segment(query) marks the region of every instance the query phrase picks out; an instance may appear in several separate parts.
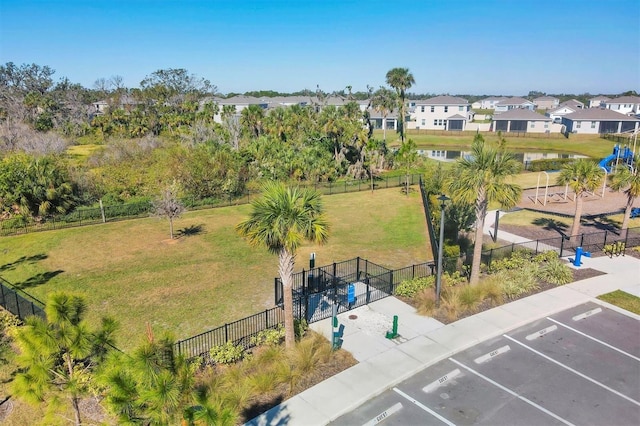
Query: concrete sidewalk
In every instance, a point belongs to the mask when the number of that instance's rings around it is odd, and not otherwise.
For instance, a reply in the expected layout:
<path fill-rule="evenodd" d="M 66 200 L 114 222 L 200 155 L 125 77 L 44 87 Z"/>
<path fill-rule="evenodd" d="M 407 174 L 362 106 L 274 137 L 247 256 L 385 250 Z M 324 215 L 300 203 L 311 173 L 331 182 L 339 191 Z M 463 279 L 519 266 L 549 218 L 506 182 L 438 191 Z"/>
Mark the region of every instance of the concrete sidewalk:
<path fill-rule="evenodd" d="M 501 335 L 530 322 L 589 301 L 601 304 L 639 319 L 640 317 L 593 298 L 618 289 L 640 296 L 640 260 L 632 257 L 599 257 L 595 258 L 583 258 L 583 266 L 598 270 L 606 274 L 558 287 L 509 303 L 447 325 L 438 322 L 430 318 L 417 315 L 414 309 L 393 297 L 388 297 L 366 306 L 338 315 L 339 322 L 345 325 L 343 348 L 351 352 L 360 363 L 287 400 L 263 414 L 248 422 L 247 425 L 325 425 L 377 395 L 419 372 L 429 366 L 489 338 Z M 399 315 L 399 339 L 389 340 L 384 337 L 385 332 L 390 329 L 393 315 Z M 330 338 L 331 326 L 329 319 L 311 325 L 313 329 Z M 506 233 L 500 232 L 500 239 L 506 239 Z M 356 319 L 349 319 L 349 315 L 357 315 Z"/>

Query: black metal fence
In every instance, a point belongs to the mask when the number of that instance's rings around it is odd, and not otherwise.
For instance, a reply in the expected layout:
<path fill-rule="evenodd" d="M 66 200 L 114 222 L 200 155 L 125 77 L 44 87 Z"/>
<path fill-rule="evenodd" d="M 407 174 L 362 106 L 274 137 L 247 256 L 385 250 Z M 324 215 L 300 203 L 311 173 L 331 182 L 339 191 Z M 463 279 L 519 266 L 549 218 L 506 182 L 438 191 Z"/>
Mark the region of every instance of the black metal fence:
<path fill-rule="evenodd" d="M 585 233 L 573 236 L 559 236 L 554 238 L 528 241 L 520 243 L 514 243 L 497 248 L 483 251 L 481 261 L 491 268 L 491 263 L 496 260 L 511 256 L 515 251 L 529 251 L 536 254 L 548 251 L 555 251 L 561 257 L 567 256 L 574 252 L 577 247 L 582 247 L 584 251 L 597 252 L 601 252 L 606 245 L 620 242 L 624 243 L 625 248 L 640 246 L 640 227 L 635 227 L 620 232 L 610 231 L 600 231 L 592 233 Z M 471 254 L 466 255 L 471 260 Z"/>
<path fill-rule="evenodd" d="M 29 316 L 35 315 L 43 318 L 45 317 L 44 304 L 40 301 L 22 290 L 17 288 L 12 284 L 0 277 L 0 305 L 5 309 L 23 321 Z"/>
<path fill-rule="evenodd" d="M 246 348 L 253 346 L 252 339 L 260 332 L 269 329 L 276 328 L 284 322 L 284 312 L 281 306 L 277 306 L 259 313 L 224 325 L 192 337 L 176 342 L 175 347 L 177 353 L 184 355 L 188 358 L 194 358 L 200 356 L 206 358 L 211 348 L 225 344 L 230 341 L 237 345 L 241 345 Z"/>
<path fill-rule="evenodd" d="M 103 223 L 135 218 L 148 217 L 152 211 L 152 206 L 150 202 L 142 202 L 108 205 L 93 208 L 81 207 L 65 215 L 53 216 L 46 217 L 37 222 L 21 218 L 4 220 L 0 221 L 0 236 L 18 235 L 32 232 L 45 231 Z M 313 188 L 322 194 L 327 195 L 372 190 L 371 179 L 360 179 L 358 180 L 347 180 L 338 182 L 304 183 L 298 183 L 302 187 Z M 260 192 L 248 191 L 238 195 L 231 195 L 203 200 L 183 199 L 182 201 L 188 209 L 199 209 L 223 207 L 250 203 L 253 198 L 259 196 Z M 373 183 L 373 189 L 381 189 L 399 187 L 406 185 L 406 175 L 389 177 L 376 178 Z M 408 177 L 409 185 L 416 185 L 421 175 L 414 174 Z"/>

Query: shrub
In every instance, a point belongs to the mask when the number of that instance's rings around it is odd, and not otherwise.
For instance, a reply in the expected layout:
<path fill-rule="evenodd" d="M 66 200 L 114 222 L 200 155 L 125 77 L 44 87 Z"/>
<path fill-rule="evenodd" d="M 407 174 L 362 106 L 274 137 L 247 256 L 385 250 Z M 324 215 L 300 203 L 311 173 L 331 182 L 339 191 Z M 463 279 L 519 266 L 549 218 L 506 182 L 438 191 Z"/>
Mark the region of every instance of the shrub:
<path fill-rule="evenodd" d="M 556 259 L 548 261 L 543 265 L 540 268 L 537 273 L 538 278 L 552 284 L 561 285 L 569 283 L 573 280 L 573 274 L 571 269 L 559 259 L 557 257 Z"/>
<path fill-rule="evenodd" d="M 414 297 L 415 297 L 416 310 L 418 314 L 427 316 L 431 316 L 435 310 L 436 306 L 435 299 L 435 292 L 430 288 L 426 288 L 417 292 Z"/>
<path fill-rule="evenodd" d="M 497 273 L 495 278 L 501 283 L 504 294 L 510 298 L 514 298 L 538 288 L 538 285 L 536 277 L 537 265 L 530 263 L 525 264 L 519 269 L 503 270 Z"/>
<path fill-rule="evenodd" d="M 406 297 L 412 297 L 418 292 L 427 288 L 433 287 L 435 282 L 435 276 L 430 276 L 426 277 L 420 278 L 415 278 L 410 280 L 406 280 L 402 282 L 398 286 L 396 290 L 396 295 Z"/>
<path fill-rule="evenodd" d="M 244 358 L 244 347 L 241 345 L 236 345 L 230 341 L 225 344 L 212 347 L 209 353 L 211 359 L 214 363 L 219 364 L 231 364 L 239 361 Z"/>
<path fill-rule="evenodd" d="M 498 279 L 494 276 L 489 276 L 480 282 L 477 287 L 481 293 L 481 300 L 489 299 L 493 305 L 501 305 L 504 301 L 504 295 L 502 286 Z"/>
<path fill-rule="evenodd" d="M 458 271 L 451 272 L 453 273 L 445 272 L 443 274 L 443 281 L 444 285 L 451 286 L 455 286 L 465 284 L 467 283 L 467 278 Z"/>
<path fill-rule="evenodd" d="M 456 287 L 451 287 L 449 288 L 445 288 L 441 296 L 440 310 L 441 310 L 449 321 L 453 321 L 457 319 L 462 311 L 462 306 L 460 298 L 460 290 Z"/>
<path fill-rule="evenodd" d="M 308 324 L 306 320 L 307 319 L 295 319 L 294 322 L 294 328 L 295 338 L 299 340 L 303 338 L 305 335 L 308 329 Z"/>
<path fill-rule="evenodd" d="M 491 262 L 491 270 L 493 273 L 498 272 L 504 270 L 510 270 L 522 268 L 526 264 L 531 262 L 532 257 L 533 253 L 531 251 L 524 249 L 526 250 L 517 250 L 512 253 L 511 256 L 496 260 Z"/>
<path fill-rule="evenodd" d="M 458 296 L 459 302 L 461 307 L 466 310 L 474 311 L 480 303 L 482 299 L 481 289 L 477 286 L 464 285 L 459 287 Z"/>
<path fill-rule="evenodd" d="M 549 251 L 543 252 L 536 255 L 533 259 L 534 262 L 541 263 L 547 262 L 560 259 L 559 258 L 559 254 L 555 251 L 551 250 Z"/>
<path fill-rule="evenodd" d="M 282 325 L 278 325 L 276 329 L 269 329 L 261 331 L 255 336 L 251 338 L 251 343 L 256 346 L 265 345 L 273 346 L 278 345 L 284 340 L 285 335 L 285 331 Z"/>

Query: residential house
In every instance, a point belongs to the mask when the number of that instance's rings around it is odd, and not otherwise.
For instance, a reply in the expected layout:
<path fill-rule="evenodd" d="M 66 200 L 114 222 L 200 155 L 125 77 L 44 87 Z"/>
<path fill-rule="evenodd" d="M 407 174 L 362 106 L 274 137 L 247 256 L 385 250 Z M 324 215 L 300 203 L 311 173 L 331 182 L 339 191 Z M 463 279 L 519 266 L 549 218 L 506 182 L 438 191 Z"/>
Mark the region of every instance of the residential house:
<path fill-rule="evenodd" d="M 544 109 L 542 110 L 554 109 L 558 107 L 560 102 L 559 99 L 551 96 L 541 96 L 532 100 L 535 105 L 536 109 Z"/>
<path fill-rule="evenodd" d="M 410 119 L 407 123 L 407 129 L 423 129 L 453 131 L 460 131 L 465 130 L 466 124 L 472 121 L 473 113 L 467 100 L 459 97 L 445 96 L 438 96 L 424 100 L 411 101 L 415 104 L 410 111 Z"/>
<path fill-rule="evenodd" d="M 480 103 L 480 109 L 495 109 L 497 104 L 502 101 L 508 98 L 504 97 L 488 97 L 486 98 L 481 100 Z"/>
<path fill-rule="evenodd" d="M 482 107 L 482 102 L 480 101 L 476 101 L 471 104 L 471 108 L 474 110 L 481 109 Z"/>
<path fill-rule="evenodd" d="M 575 106 L 571 106 L 567 104 L 564 104 L 550 111 L 545 112 L 545 115 L 550 118 L 556 123 L 560 123 L 563 116 L 573 113 L 580 110 L 580 109 Z"/>
<path fill-rule="evenodd" d="M 491 131 L 533 133 L 550 133 L 552 129 L 552 122 L 551 118 L 542 115 L 532 110 L 525 108 L 518 108 L 494 115 L 491 127 Z"/>
<path fill-rule="evenodd" d="M 513 97 L 511 98 L 505 99 L 499 102 L 495 106 L 495 113 L 498 114 L 515 109 L 527 109 L 533 111 L 536 109 L 534 103 L 526 99 L 519 97 Z"/>
<path fill-rule="evenodd" d="M 640 127 L 640 119 L 619 113 L 609 109 L 591 108 L 577 111 L 562 117 L 562 123 L 566 128 L 566 133 L 591 134 L 620 133 L 634 130 L 637 131 Z"/>
<path fill-rule="evenodd" d="M 575 110 L 581 109 L 585 109 L 585 104 L 575 99 L 572 99 L 561 103 L 559 106 L 567 106 Z"/>
<path fill-rule="evenodd" d="M 625 114 L 635 115 L 640 114 L 640 97 L 636 96 L 623 96 L 616 98 L 612 99 L 604 103 L 604 108 L 620 113 Z"/>
<path fill-rule="evenodd" d="M 605 103 L 611 100 L 611 99 L 605 96 L 596 96 L 596 97 L 589 99 L 589 108 L 597 108 L 604 107 L 604 104 L 607 104 Z"/>

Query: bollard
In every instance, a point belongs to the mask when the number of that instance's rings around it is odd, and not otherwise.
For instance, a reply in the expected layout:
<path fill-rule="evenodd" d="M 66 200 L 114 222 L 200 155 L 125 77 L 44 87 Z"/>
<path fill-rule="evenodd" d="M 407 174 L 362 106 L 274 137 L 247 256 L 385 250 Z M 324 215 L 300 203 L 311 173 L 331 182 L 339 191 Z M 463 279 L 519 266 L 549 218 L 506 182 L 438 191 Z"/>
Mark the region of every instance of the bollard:
<path fill-rule="evenodd" d="M 385 336 L 388 339 L 392 339 L 397 337 L 398 335 L 398 316 L 394 315 L 393 319 L 393 323 L 392 330 L 387 332 Z"/>

